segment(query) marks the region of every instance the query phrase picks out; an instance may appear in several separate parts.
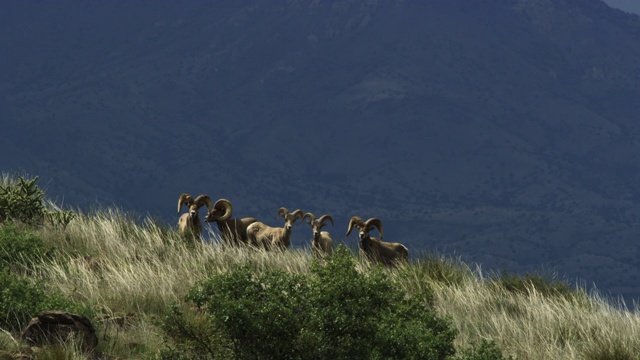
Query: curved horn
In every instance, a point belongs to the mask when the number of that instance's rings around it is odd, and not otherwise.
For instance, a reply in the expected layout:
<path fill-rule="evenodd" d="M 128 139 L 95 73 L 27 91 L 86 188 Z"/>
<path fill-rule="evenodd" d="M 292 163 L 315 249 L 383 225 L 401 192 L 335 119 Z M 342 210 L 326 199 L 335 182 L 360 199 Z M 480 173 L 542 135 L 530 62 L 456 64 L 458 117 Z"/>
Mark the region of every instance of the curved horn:
<path fill-rule="evenodd" d="M 334 226 L 334 222 L 331 216 L 327 214 L 325 214 L 319 218 L 319 222 L 324 226 L 326 225 L 325 221 L 328 220 L 331 222 L 332 226 Z"/>
<path fill-rule="evenodd" d="M 314 220 L 316 219 L 314 215 L 312 213 L 308 212 L 306 213 L 305 213 L 302 219 L 303 221 L 308 218 L 309 220 L 306 222 L 311 225 Z"/>
<path fill-rule="evenodd" d="M 301 209 L 296 209 L 298 210 L 295 210 L 290 214 L 294 216 L 294 222 L 298 219 L 302 220 L 304 216 L 303 217 L 303 213 Z"/>
<path fill-rule="evenodd" d="M 187 193 L 183 193 L 179 198 L 178 202 L 178 206 L 177 211 L 179 213 L 183 205 L 184 204 L 186 204 L 188 206 L 190 206 L 193 202 L 193 198 Z"/>
<path fill-rule="evenodd" d="M 282 218 L 286 218 L 286 215 L 290 213 L 289 212 L 286 208 L 282 207 L 278 210 L 277 214 L 277 218 L 284 217 Z"/>
<path fill-rule="evenodd" d="M 352 216 L 352 217 L 350 220 L 346 236 L 348 236 L 352 230 L 353 226 L 358 224 L 361 223 L 362 223 L 362 219 L 360 217 L 356 216 Z"/>
<path fill-rule="evenodd" d="M 204 194 L 200 194 L 195 200 L 196 205 L 197 203 L 198 208 L 203 207 L 201 206 L 206 205 L 208 210 L 211 210 L 213 206 L 212 207 L 212 202 L 211 198 L 208 195 Z"/>
<path fill-rule="evenodd" d="M 383 228 L 381 220 L 380 220 L 377 218 L 369 218 L 364 224 L 365 228 L 369 229 L 371 226 L 375 226 L 379 232 L 381 240 L 383 236 Z"/>
<path fill-rule="evenodd" d="M 215 202 L 211 211 L 211 213 L 217 212 L 215 211 L 217 210 L 222 211 L 222 214 L 218 216 L 215 216 L 211 219 L 214 221 L 224 221 L 228 219 L 232 216 L 232 213 L 233 209 L 231 204 L 229 200 L 224 199 L 220 199 Z"/>

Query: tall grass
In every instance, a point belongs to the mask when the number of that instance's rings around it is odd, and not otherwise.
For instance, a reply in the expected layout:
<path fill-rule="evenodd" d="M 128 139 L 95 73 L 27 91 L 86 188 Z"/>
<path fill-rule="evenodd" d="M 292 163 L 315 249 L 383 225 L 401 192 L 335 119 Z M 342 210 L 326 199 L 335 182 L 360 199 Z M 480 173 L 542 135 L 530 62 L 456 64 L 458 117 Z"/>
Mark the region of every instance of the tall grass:
<path fill-rule="evenodd" d="M 183 302 L 184 296 L 196 282 L 212 275 L 226 272 L 241 265 L 248 265 L 257 272 L 269 269 L 278 269 L 295 273 L 307 273 L 313 260 L 310 251 L 298 249 L 281 253 L 222 247 L 214 234 L 210 243 L 184 241 L 173 229 L 148 219 L 138 223 L 119 210 L 107 210 L 89 214 L 80 214 L 64 229 L 40 229 L 37 234 L 58 249 L 56 257 L 32 265 L 33 281 L 43 281 L 53 290 L 94 307 L 99 312 L 100 352 L 122 358 L 149 358 L 162 346 L 163 336 L 157 325 L 169 305 Z M 561 297 L 539 290 L 540 285 L 533 282 L 524 282 L 520 291 L 516 291 L 460 261 L 437 255 L 425 255 L 398 269 L 389 269 L 385 272 L 406 291 L 431 294 L 425 300 L 450 319 L 459 331 L 455 345 L 462 349 L 483 339 L 494 340 L 506 355 L 513 355 L 520 359 L 637 359 L 640 355 L 640 316 L 595 294 L 588 294 L 580 289 L 570 289 Z M 10 334 L 1 333 L 0 347 L 12 347 L 14 342 Z M 371 265 L 361 260 L 358 271 L 369 271 Z"/>
<path fill-rule="evenodd" d="M 207 243 L 185 241 L 175 232 L 148 220 L 138 226 L 120 211 L 108 211 L 88 216 L 80 216 L 72 222 L 63 234 L 54 235 L 54 241 L 63 241 L 71 261 L 61 260 L 40 270 L 51 283 L 59 284 L 59 290 L 70 296 L 79 296 L 88 301 L 125 312 L 160 313 L 171 303 L 179 300 L 195 282 L 209 275 L 226 271 L 240 264 L 250 263 L 257 269 L 277 267 L 288 271 L 306 271 L 311 260 L 304 252 L 292 251 L 285 257 L 289 260 L 284 262 L 282 254 L 261 252 L 235 248 L 223 250 L 215 236 L 213 242 Z"/>
<path fill-rule="evenodd" d="M 434 290 L 438 309 L 451 317 L 461 333 L 458 341 L 463 343 L 482 338 L 495 339 L 500 347 L 521 359 L 637 359 L 640 354 L 640 340 L 638 332 L 640 328 L 640 318 L 637 314 L 613 305 L 595 294 L 588 295 L 582 291 L 577 291 L 570 297 L 545 295 L 532 287 L 525 293 L 489 286 L 480 273 L 462 285 L 448 286 L 439 285 Z M 613 353 L 625 354 L 621 357 L 613 357 Z"/>

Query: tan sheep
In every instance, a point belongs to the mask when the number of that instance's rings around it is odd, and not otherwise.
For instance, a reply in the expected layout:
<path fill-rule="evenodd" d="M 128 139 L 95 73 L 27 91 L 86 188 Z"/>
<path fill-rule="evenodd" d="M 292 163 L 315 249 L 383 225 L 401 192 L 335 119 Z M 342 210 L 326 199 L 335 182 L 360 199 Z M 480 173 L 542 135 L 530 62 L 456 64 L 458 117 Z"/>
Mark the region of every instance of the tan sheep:
<path fill-rule="evenodd" d="M 246 245 L 248 244 L 247 231 L 247 227 L 251 224 L 257 221 L 255 218 L 249 217 L 240 219 L 230 218 L 232 216 L 233 208 L 230 202 L 225 199 L 219 199 L 214 204 L 212 209 L 208 213 L 204 221 L 217 223 L 223 242 L 228 245 L 236 246 L 241 244 Z"/>
<path fill-rule="evenodd" d="M 334 221 L 330 215 L 326 214 L 317 219 L 312 213 L 308 212 L 303 216 L 303 220 L 307 219 L 307 223 L 311 226 L 313 235 L 312 240 L 312 251 L 315 256 L 319 258 L 323 258 L 326 256 L 331 256 L 333 253 L 333 241 L 328 231 L 321 231 L 322 228 L 327 225 L 326 220 L 330 221 L 332 226 L 334 226 Z"/>
<path fill-rule="evenodd" d="M 385 265 L 395 265 L 399 262 L 407 262 L 409 257 L 408 250 L 405 246 L 399 243 L 384 242 L 379 239 L 370 237 L 370 230 L 377 229 L 382 239 L 383 235 L 383 229 L 381 221 L 376 218 L 371 218 L 363 222 L 361 218 L 357 216 L 353 216 L 350 221 L 346 235 L 348 236 L 355 225 L 359 232 L 359 246 L 362 254 L 368 259 L 372 261 L 381 263 Z"/>
<path fill-rule="evenodd" d="M 206 194 L 202 194 L 194 199 L 191 195 L 184 193 L 179 197 L 178 204 L 178 212 L 179 214 L 183 205 L 188 206 L 188 212 L 180 216 L 178 223 L 178 230 L 181 235 L 185 236 L 190 233 L 196 238 L 200 238 L 202 230 L 202 223 L 199 216 L 198 211 L 202 206 L 206 205 L 209 210 L 212 208 L 212 200 Z"/>
<path fill-rule="evenodd" d="M 283 217 L 285 221 L 283 228 L 275 228 L 268 226 L 261 222 L 255 222 L 249 225 L 247 229 L 247 236 L 250 244 L 267 250 L 274 249 L 286 250 L 290 245 L 290 238 L 293 225 L 297 219 L 302 219 L 303 215 L 302 210 L 298 209 L 290 213 L 286 208 L 283 207 L 278 210 L 277 218 Z"/>

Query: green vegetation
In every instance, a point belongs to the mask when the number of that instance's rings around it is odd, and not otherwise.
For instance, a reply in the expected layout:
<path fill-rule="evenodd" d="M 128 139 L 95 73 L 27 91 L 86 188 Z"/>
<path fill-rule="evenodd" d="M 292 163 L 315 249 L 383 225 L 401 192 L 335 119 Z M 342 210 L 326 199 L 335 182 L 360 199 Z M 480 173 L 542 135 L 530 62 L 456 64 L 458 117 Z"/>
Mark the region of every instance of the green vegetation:
<path fill-rule="evenodd" d="M 4 174 L 0 180 L 0 223 L 11 221 L 15 221 L 30 225 L 41 225 L 47 222 L 52 225 L 58 227 L 66 227 L 75 215 L 73 211 L 66 211 L 62 210 L 51 203 L 47 203 L 44 199 L 45 193 L 37 184 L 38 177 L 26 180 L 21 176 L 16 180 Z"/>
<path fill-rule="evenodd" d="M 251 359 L 411 359 L 447 359 L 455 353 L 453 342 L 457 331 L 423 301 L 424 297 L 417 294 L 406 296 L 383 270 L 377 269 L 364 273 L 356 271 L 355 260 L 343 245 L 324 266 L 314 263 L 309 274 L 293 274 L 279 269 L 256 274 L 248 267 L 244 266 L 202 281 L 189 291 L 186 300 L 205 310 L 210 323 L 205 327 L 212 332 L 204 337 L 193 332 L 174 331 L 185 327 L 185 321 L 172 312 L 165 323 L 165 327 L 181 346 L 178 351 L 189 357 Z M 184 333 L 195 334 L 185 339 Z"/>
<path fill-rule="evenodd" d="M 25 278 L 5 271 L 0 271 L 0 328 L 6 330 L 14 332 L 19 332 L 29 321 L 34 316 L 44 310 L 60 309 L 80 314 L 93 318 L 93 312 L 81 303 L 77 303 L 65 298 L 57 293 L 45 293 L 43 284 L 33 284 Z"/>
<path fill-rule="evenodd" d="M 13 223 L 10 223 L 0 227 L 0 270 L 4 269 L 16 271 L 24 271 L 34 264 L 43 260 L 44 255 L 54 251 L 54 247 L 46 243 L 29 229 L 21 229 Z"/>
<path fill-rule="evenodd" d="M 410 359 L 414 358 L 488 360 L 512 357 L 525 359 L 636 359 L 640 354 L 640 319 L 633 313 L 549 276 L 530 274 L 522 276 L 507 273 L 487 277 L 460 261 L 433 254 L 422 256 L 397 269 L 375 267 L 343 247 L 337 248 L 334 256 L 321 264 L 308 251 L 293 249 L 284 253 L 222 248 L 216 245 L 187 243 L 173 229 L 149 219 L 139 224 L 120 211 L 110 209 L 90 214 L 77 214 L 64 226 L 20 220 L 17 216 L 5 217 L 0 224 L 0 357 L 33 351 L 20 339 L 19 332 L 29 318 L 42 310 L 66 310 L 90 316 L 99 333 L 98 353 L 111 358 L 203 359 L 214 358 L 252 359 L 359 358 Z M 70 342 L 39 350 L 37 358 L 91 359 Z"/>
<path fill-rule="evenodd" d="M 0 323 L 0 328 L 7 331 L 18 332 L 28 323 L 31 318 L 43 310 L 54 309 L 64 309 L 92 317 L 92 311 L 86 306 L 81 303 L 77 303 L 65 298 L 55 291 L 45 291 L 46 286 L 42 283 L 42 279 L 28 279 L 35 275 L 33 268 L 48 263 L 47 257 L 53 256 L 55 249 L 54 244 L 49 244 L 36 234 L 35 226 L 42 225 L 46 215 L 55 213 L 46 209 L 44 198 L 44 192 L 35 184 L 37 179 L 25 180 L 21 177 L 13 183 L 4 179 L 0 185 Z"/>

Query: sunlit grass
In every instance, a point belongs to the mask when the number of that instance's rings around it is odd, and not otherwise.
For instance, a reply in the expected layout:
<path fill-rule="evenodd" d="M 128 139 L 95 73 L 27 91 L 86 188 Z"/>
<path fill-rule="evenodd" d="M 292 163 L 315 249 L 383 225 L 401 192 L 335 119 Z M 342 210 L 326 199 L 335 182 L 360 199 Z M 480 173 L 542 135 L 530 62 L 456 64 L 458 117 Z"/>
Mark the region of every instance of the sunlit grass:
<path fill-rule="evenodd" d="M 184 295 L 197 281 L 246 265 L 258 272 L 275 269 L 296 273 L 307 273 L 314 259 L 309 249 L 295 249 L 283 253 L 259 251 L 242 248 L 223 248 L 214 234 L 207 234 L 213 241 L 205 243 L 183 240 L 174 229 L 148 219 L 141 222 L 134 221 L 121 211 L 108 210 L 91 214 L 79 214 L 66 229 L 40 229 L 37 234 L 58 249 L 55 255 L 34 265 L 32 280 L 47 283 L 50 289 L 93 307 L 98 312 L 99 351 L 120 358 L 149 358 L 163 345 L 163 337 L 158 325 L 169 305 L 183 302 Z M 459 332 L 455 345 L 462 348 L 484 339 L 494 340 L 506 355 L 513 355 L 520 359 L 635 359 L 640 355 L 640 318 L 637 314 L 581 289 L 565 289 L 568 295 L 554 296 L 542 290 L 537 283 L 523 283 L 517 292 L 507 286 L 496 285 L 496 279 L 458 260 L 435 254 L 426 254 L 406 265 L 385 272 L 409 294 L 431 294 L 424 300 L 450 319 Z M 11 351 L 18 348 L 17 334 L 0 333 L 0 348 Z M 358 271 L 369 271 L 373 265 L 359 260 Z M 73 359 L 79 355 L 68 350 Z"/>

